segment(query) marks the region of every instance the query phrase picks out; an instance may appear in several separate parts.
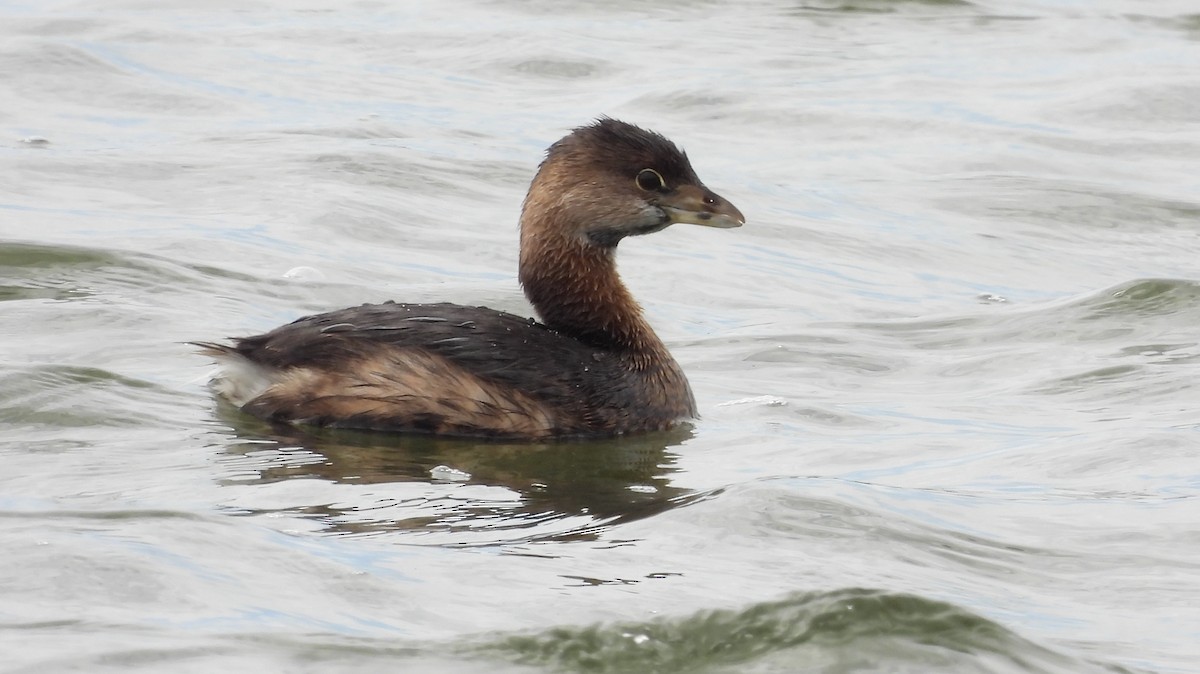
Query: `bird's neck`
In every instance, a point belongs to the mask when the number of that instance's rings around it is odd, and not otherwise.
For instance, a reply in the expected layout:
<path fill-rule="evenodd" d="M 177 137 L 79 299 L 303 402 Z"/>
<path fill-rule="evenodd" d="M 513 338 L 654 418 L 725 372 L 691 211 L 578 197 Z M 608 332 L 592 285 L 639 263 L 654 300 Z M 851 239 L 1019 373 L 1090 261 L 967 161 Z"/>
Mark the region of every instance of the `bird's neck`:
<path fill-rule="evenodd" d="M 614 260 L 615 248 L 598 246 L 559 235 L 540 237 L 537 233 L 523 232 L 520 268 L 520 279 L 527 297 L 547 326 L 590 345 L 631 355 L 638 360 L 661 357 L 667 354 L 666 348 L 643 317 L 641 309 L 620 279 Z"/>

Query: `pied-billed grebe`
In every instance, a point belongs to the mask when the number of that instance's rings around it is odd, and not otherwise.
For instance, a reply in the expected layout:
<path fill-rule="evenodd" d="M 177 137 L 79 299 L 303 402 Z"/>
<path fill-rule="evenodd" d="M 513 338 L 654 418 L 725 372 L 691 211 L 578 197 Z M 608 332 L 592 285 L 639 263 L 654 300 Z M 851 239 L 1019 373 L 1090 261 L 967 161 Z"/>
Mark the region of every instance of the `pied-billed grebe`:
<path fill-rule="evenodd" d="M 213 383 L 220 394 L 251 414 L 268 420 L 350 428 L 533 439 L 561 436 L 595 436 L 664 429 L 695 415 L 695 402 L 683 372 L 646 321 L 615 270 L 614 250 L 623 237 L 657 232 L 676 222 L 731 229 L 745 223 L 737 208 L 701 184 L 684 153 L 663 136 L 614 119 L 604 118 L 575 130 L 551 146 L 531 185 L 522 210 L 519 279 L 543 323 L 487 308 L 442 304 L 377 303 L 309 316 L 259 336 L 236 339 L 234 345 L 197 344 L 223 366 Z"/>

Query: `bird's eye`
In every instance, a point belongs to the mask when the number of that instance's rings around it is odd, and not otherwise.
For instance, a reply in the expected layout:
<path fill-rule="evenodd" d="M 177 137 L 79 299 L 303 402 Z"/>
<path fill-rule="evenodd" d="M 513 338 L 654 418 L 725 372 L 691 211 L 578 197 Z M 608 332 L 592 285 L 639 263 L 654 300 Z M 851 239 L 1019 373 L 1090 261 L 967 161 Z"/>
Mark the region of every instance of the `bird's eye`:
<path fill-rule="evenodd" d="M 653 169 L 647 168 L 640 171 L 637 175 L 635 179 L 637 185 L 641 190 L 648 191 L 659 191 L 665 189 L 665 182 L 662 176 Z"/>

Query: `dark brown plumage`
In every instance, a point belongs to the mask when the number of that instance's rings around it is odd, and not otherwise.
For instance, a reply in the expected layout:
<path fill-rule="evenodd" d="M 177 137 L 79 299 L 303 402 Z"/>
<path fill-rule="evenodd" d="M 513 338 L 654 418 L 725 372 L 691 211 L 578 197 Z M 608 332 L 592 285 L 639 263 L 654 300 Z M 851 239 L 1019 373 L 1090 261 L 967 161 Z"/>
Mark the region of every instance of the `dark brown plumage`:
<path fill-rule="evenodd" d="M 700 183 L 684 153 L 662 136 L 607 117 L 578 129 L 551 146 L 532 183 L 522 211 L 520 281 L 543 323 L 486 308 L 443 304 L 383 304 L 362 306 L 306 317 L 259 336 L 237 339 L 233 345 L 198 344 L 225 367 L 214 383 L 220 393 L 253 415 L 270 420 L 353 428 L 534 439 L 561 436 L 609 435 L 666 428 L 695 414 L 695 404 L 684 374 L 645 320 L 615 271 L 614 250 L 623 237 L 658 231 L 676 222 L 735 228 L 743 223 L 741 212 Z"/>

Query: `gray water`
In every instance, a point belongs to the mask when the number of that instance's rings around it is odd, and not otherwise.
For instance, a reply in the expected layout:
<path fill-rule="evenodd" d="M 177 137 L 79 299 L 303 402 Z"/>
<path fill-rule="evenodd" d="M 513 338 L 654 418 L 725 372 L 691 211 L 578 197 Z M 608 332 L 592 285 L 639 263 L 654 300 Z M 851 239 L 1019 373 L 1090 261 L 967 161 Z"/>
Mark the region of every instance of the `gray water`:
<path fill-rule="evenodd" d="M 1200 269 L 1200 6 L 1193 1 L 808 0 L 797 2 L 430 2 L 33 0 L 0 3 L 0 666 L 4 672 L 1191 672 L 1200 658 Z M 215 402 L 205 383 L 213 367 L 181 342 L 257 333 L 305 314 L 374 300 L 448 301 L 528 312 L 515 280 L 517 214 L 528 181 L 548 143 L 602 113 L 658 129 L 687 148 L 701 177 L 748 216 L 744 229 L 676 228 L 622 245 L 621 272 L 693 381 L 703 419 L 677 432 L 610 441 L 527 446 L 274 429 Z"/>

